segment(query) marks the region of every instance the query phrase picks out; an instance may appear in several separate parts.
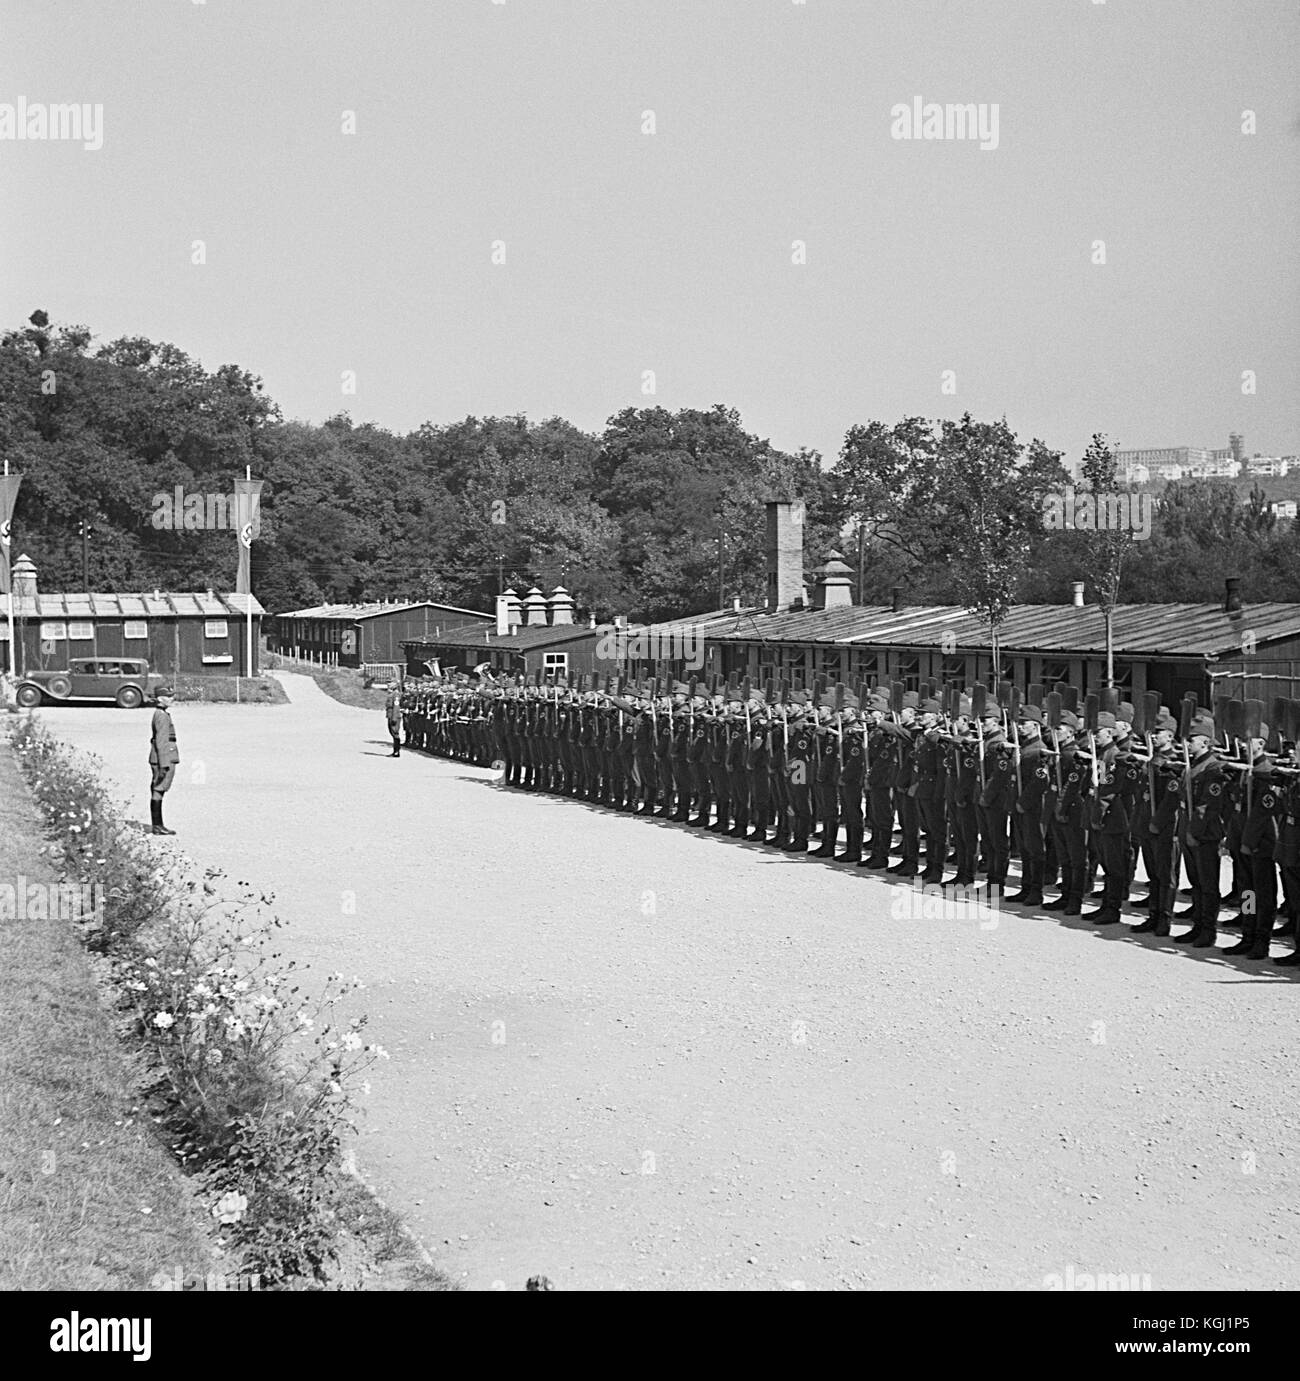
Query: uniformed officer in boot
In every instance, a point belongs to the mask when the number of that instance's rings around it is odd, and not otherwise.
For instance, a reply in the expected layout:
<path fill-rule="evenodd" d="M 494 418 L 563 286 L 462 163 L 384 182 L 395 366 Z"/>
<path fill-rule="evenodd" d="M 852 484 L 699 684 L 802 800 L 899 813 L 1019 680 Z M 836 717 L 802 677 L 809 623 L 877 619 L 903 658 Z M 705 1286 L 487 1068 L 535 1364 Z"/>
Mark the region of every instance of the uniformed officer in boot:
<path fill-rule="evenodd" d="M 174 698 L 172 688 L 164 686 L 155 691 L 156 707 L 152 716 L 149 761 L 151 772 L 150 805 L 151 813 L 151 832 L 155 835 L 172 835 L 176 832 L 166 827 L 163 818 L 163 799 L 173 782 L 179 758 L 175 729 L 170 713 L 170 707 Z"/>

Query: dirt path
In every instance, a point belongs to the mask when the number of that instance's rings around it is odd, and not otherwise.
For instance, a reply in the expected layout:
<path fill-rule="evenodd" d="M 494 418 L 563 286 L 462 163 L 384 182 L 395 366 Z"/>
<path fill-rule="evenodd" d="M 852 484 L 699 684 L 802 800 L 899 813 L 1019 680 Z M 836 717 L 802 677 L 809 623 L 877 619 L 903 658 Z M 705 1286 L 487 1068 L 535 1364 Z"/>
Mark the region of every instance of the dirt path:
<path fill-rule="evenodd" d="M 410 753 L 390 760 L 381 716 L 330 702 L 307 677 L 283 675 L 291 706 L 180 706 L 175 713 L 183 762 L 167 815 L 190 856 L 274 891 L 296 956 L 364 978 L 374 1037 L 391 1050 L 366 1105 L 358 1161 L 449 1270 L 473 1288 L 519 1288 L 535 1272 L 563 1287 L 1040 1287 L 1065 1270 L 1150 1276 L 1152 1288 L 1296 1287 L 1297 1123 L 1294 1035 L 1299 991 L 1286 975 L 1077 921 L 1003 914 L 995 924 L 897 915 L 905 885 L 673 826 L 493 786 L 490 773 Z M 145 816 L 147 714 L 66 707 L 44 712 L 56 732 L 99 753 Z"/>

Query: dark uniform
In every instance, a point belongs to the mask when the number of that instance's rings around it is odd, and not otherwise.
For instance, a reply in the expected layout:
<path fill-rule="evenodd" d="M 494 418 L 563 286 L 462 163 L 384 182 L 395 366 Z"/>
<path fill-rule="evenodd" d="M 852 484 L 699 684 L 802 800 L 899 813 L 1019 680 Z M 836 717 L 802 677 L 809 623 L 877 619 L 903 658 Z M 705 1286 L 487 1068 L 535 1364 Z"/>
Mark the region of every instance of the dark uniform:
<path fill-rule="evenodd" d="M 150 795 L 151 833 L 161 835 L 172 835 L 175 831 L 166 827 L 163 818 L 163 803 L 165 795 L 172 785 L 179 759 L 175 727 L 167 707 L 160 704 L 154 710 L 151 721 L 149 760 L 151 775 Z M 171 698 L 171 688 L 163 687 L 154 693 L 156 697 Z"/>
<path fill-rule="evenodd" d="M 1014 905 L 1042 906 L 1045 865 L 1046 814 L 1052 777 L 1041 736 L 1033 734 L 1020 742 L 1016 797 L 1012 817 L 1015 837 L 1021 862 L 1021 891 L 1007 900 Z M 1023 706 L 1019 715 L 1021 723 L 1032 723 L 1041 729 L 1042 715 L 1038 706 Z"/>
<path fill-rule="evenodd" d="M 1208 747 L 1191 761 L 1183 776 L 1184 816 L 1182 823 L 1184 859 L 1193 893 L 1190 931 L 1175 938 L 1175 943 L 1186 943 L 1198 949 L 1216 945 L 1221 897 L 1219 875 L 1219 847 L 1225 835 L 1224 808 L 1226 804 L 1224 774 L 1221 762 L 1212 749 Z M 1192 723 L 1191 736 L 1205 736 L 1212 744 L 1215 731 L 1212 719 L 1198 719 Z"/>
<path fill-rule="evenodd" d="M 854 719 L 844 725 L 842 745 L 842 764 L 839 775 L 839 796 L 840 812 L 843 818 L 846 839 L 844 852 L 836 857 L 838 862 L 856 864 L 861 862 L 865 828 L 863 805 L 863 794 L 865 777 L 865 756 L 864 737 L 860 727 Z"/>
<path fill-rule="evenodd" d="M 1279 832 L 1279 821 L 1284 812 L 1282 792 L 1278 788 L 1281 779 L 1274 775 L 1274 760 L 1266 755 L 1254 759 L 1244 795 L 1247 805 L 1240 843 L 1246 886 L 1242 894 L 1242 940 L 1225 950 L 1226 954 L 1241 954 L 1252 960 L 1267 959 L 1277 910 L 1277 872 L 1275 858 Z"/>

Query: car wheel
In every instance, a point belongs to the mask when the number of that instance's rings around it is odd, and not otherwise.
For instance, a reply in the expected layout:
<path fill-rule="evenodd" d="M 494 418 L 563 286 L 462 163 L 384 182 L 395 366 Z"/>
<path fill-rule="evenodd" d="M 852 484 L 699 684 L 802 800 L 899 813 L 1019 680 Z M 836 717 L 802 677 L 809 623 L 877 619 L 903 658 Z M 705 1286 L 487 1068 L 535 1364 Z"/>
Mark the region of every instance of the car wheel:
<path fill-rule="evenodd" d="M 67 676 L 54 676 L 49 681 L 46 688 L 49 695 L 56 698 L 64 698 L 71 694 L 71 682 Z"/>
<path fill-rule="evenodd" d="M 39 705 L 42 700 L 42 692 L 38 687 L 31 685 L 23 685 L 17 689 L 16 697 L 19 705 L 26 708 L 31 708 Z"/>
<path fill-rule="evenodd" d="M 128 686 L 121 688 L 116 697 L 116 703 L 118 707 L 129 709 L 138 707 L 142 702 L 142 694 L 136 687 Z"/>

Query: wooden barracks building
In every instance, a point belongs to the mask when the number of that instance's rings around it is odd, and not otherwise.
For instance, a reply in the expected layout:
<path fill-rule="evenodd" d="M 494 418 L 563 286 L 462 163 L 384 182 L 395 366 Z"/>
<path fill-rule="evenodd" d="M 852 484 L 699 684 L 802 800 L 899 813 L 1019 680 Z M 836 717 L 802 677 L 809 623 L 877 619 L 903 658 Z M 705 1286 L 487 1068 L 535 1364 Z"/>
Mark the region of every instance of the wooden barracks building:
<path fill-rule="evenodd" d="M 492 628 L 493 615 L 430 601 L 406 602 L 378 602 L 322 605 L 276 615 L 268 635 L 268 650 L 326 664 L 356 667 L 375 663 L 402 664 L 404 642 L 414 639 L 435 637 L 445 631 L 469 627 Z"/>
<path fill-rule="evenodd" d="M 146 658 L 152 670 L 169 676 L 184 673 L 257 676 L 263 608 L 254 596 L 218 592 L 40 593 L 34 564 L 23 554 L 13 565 L 14 619 L 17 657 L 10 657 L 7 598 L 0 596 L 0 664 L 25 671 L 62 669 L 74 658 Z M 246 667 L 246 620 L 251 600 L 253 624 L 253 668 Z"/>
<path fill-rule="evenodd" d="M 551 679 L 591 673 L 617 674 L 619 667 L 598 662 L 595 654 L 603 636 L 602 630 L 574 623 L 574 600 L 562 586 L 556 586 L 548 598 L 536 585 L 521 600 L 513 588 L 497 597 L 495 618 L 487 615 L 488 623 L 447 629 L 432 636 L 412 639 L 402 644 L 408 675 L 422 675 L 435 664 L 444 674 L 469 671 L 486 665 L 494 676 L 522 675 L 530 679 L 536 671 Z"/>
<path fill-rule="evenodd" d="M 834 551 L 815 571 L 805 572 L 801 526 L 792 520 L 790 504 L 773 502 L 767 512 L 767 605 L 650 626 L 665 644 L 696 623 L 703 641 L 703 666 L 695 674 L 749 677 L 759 686 L 769 678 L 809 686 L 819 674 L 833 682 L 875 678 L 878 683 L 901 681 L 908 690 L 929 679 L 966 686 L 993 679 L 989 626 L 957 606 L 906 606 L 897 587 L 891 606 L 853 605 L 851 568 Z M 1300 699 L 1300 603 L 1273 603 L 1243 607 L 1235 579 L 1229 579 L 1221 604 L 1125 604 L 1114 609 L 1112 630 L 1115 683 L 1128 699 L 1154 689 L 1171 705 L 1192 689 L 1206 705 L 1215 694 L 1267 700 L 1274 695 Z M 1023 690 L 1031 683 L 1066 682 L 1086 693 L 1106 684 L 1106 627 L 1101 607 L 1083 604 L 1083 583 L 1075 583 L 1072 603 L 1013 606 L 999 631 L 1000 673 Z M 662 668 L 681 678 L 692 673 L 679 658 Z"/>

